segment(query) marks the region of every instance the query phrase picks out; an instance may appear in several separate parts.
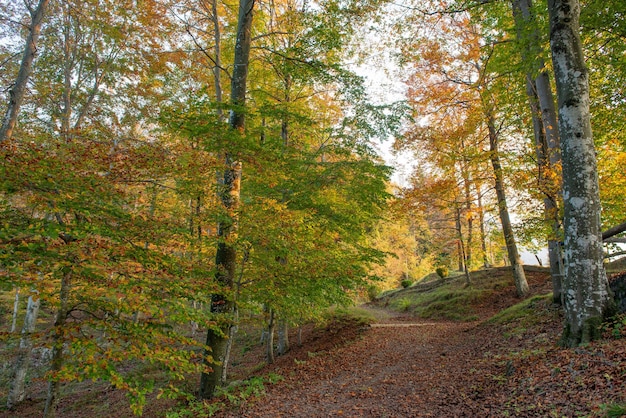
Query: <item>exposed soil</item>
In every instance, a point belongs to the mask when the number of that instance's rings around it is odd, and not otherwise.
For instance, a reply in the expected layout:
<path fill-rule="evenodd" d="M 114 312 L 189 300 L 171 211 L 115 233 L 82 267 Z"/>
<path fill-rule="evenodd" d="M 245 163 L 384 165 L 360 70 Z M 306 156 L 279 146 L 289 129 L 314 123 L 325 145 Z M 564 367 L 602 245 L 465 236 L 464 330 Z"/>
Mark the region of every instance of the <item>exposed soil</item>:
<path fill-rule="evenodd" d="M 258 369 L 263 357 L 263 348 L 256 344 L 245 352 L 237 349 L 232 371 L 234 379 L 244 379 L 254 375 L 280 374 L 284 379 L 275 384 L 265 384 L 266 396 L 248 400 L 216 415 L 220 417 L 498 417 L 506 416 L 541 417 L 606 416 L 606 404 L 626 404 L 626 338 L 604 340 L 579 349 L 562 349 L 556 346 L 562 323 L 558 311 L 543 298 L 530 307 L 540 313 L 533 322 L 497 325 L 485 320 L 502 308 L 518 302 L 512 286 L 493 293 L 491 299 L 482 301 L 478 312 L 480 320 L 475 322 L 427 321 L 388 312 L 374 306 L 368 307 L 381 319 L 371 326 L 348 320 L 334 322 L 323 328 L 306 327 L 303 333 L 303 346 L 297 346 L 295 333 L 291 337 L 292 349 L 273 364 Z M 83 389 L 66 395 L 59 406 L 58 417 L 130 417 L 122 392 L 105 390 L 103 385 L 90 384 Z M 534 294 L 544 294 L 549 288 L 549 280 L 545 273 L 532 273 L 527 276 Z M 1 417 L 20 417 L 41 416 L 41 398 L 9 415 L 0 412 Z M 163 417 L 173 401 L 148 402 L 144 417 Z M 85 391 L 92 391 L 91 403 L 77 409 L 75 402 L 85 402 Z"/>

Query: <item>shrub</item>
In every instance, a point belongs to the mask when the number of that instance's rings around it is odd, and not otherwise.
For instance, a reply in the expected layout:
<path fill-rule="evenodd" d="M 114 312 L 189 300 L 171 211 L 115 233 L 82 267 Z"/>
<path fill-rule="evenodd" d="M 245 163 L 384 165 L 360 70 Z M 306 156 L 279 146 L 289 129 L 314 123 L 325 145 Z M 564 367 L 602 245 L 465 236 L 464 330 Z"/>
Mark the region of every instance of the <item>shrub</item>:
<path fill-rule="evenodd" d="M 367 289 L 367 294 L 370 302 L 376 300 L 377 297 L 379 293 L 379 289 L 374 285 L 370 285 Z"/>
<path fill-rule="evenodd" d="M 401 285 L 403 288 L 407 288 L 411 286 L 414 283 L 410 280 L 406 279 L 401 281 Z"/>
<path fill-rule="evenodd" d="M 448 267 L 444 266 L 439 266 L 441 267 L 437 267 L 436 272 L 439 277 L 442 278 L 448 277 L 449 273 L 449 271 Z"/>

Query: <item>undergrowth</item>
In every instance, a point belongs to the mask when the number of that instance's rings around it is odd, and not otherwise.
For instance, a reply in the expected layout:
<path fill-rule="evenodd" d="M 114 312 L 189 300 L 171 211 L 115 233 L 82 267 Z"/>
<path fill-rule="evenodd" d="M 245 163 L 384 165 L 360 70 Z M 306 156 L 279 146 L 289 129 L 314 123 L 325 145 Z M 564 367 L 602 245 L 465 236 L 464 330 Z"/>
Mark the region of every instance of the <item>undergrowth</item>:
<path fill-rule="evenodd" d="M 622 313 L 615 316 L 606 321 L 603 325 L 602 328 L 603 337 L 609 339 L 615 339 L 626 338 L 626 313 Z"/>
<path fill-rule="evenodd" d="M 360 307 L 338 307 L 328 311 L 324 318 L 325 325 L 331 322 L 355 322 L 359 325 L 368 325 L 376 321 L 377 319 L 371 311 Z"/>
<path fill-rule="evenodd" d="M 407 312 L 423 318 L 434 319 L 443 319 L 461 321 L 473 321 L 479 319 L 475 312 L 474 307 L 480 304 L 483 299 L 507 284 L 506 280 L 496 273 L 479 271 L 472 274 L 472 284 L 467 287 L 463 277 L 459 276 L 448 281 L 441 281 L 439 285 L 431 288 L 422 288 L 418 285 L 405 290 L 387 294 L 384 298 L 387 307 L 400 312 Z"/>
<path fill-rule="evenodd" d="M 265 384 L 273 384 L 283 379 L 280 375 L 270 373 L 267 377 L 256 376 L 244 381 L 233 382 L 227 387 L 219 389 L 216 395 L 216 401 L 200 400 L 189 398 L 186 404 L 172 409 L 165 414 L 166 418 L 205 418 L 210 417 L 220 411 L 236 409 L 247 402 L 255 402 L 265 396 Z"/>

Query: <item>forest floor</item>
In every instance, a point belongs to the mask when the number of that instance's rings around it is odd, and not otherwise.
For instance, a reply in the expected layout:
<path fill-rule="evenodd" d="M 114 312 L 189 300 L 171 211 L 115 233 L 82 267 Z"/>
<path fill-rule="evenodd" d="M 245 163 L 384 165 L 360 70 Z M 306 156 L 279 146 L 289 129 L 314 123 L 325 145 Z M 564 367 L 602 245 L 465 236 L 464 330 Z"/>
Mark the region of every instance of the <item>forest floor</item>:
<path fill-rule="evenodd" d="M 244 350 L 236 350 L 232 370 L 234 377 L 240 384 L 230 394 L 213 402 L 222 408 L 213 417 L 488 417 L 545 417 L 626 416 L 626 339 L 624 329 L 608 326 L 603 340 L 575 349 L 560 348 L 557 344 L 562 325 L 561 315 L 546 296 L 550 289 L 549 276 L 544 272 L 528 272 L 533 296 L 520 305 L 513 286 L 494 285 L 492 291 L 472 302 L 470 320 L 420 319 L 409 313 L 399 313 L 386 309 L 387 300 L 365 306 L 368 315 L 375 320 L 366 323 L 351 316 L 340 316 L 323 327 L 304 328 L 302 345 L 292 344 L 291 350 L 269 365 L 264 364 L 264 349 L 255 341 Z M 131 417 L 122 393 L 95 385 L 88 385 L 65 395 L 58 409 L 58 417 Z M 164 417 L 167 409 L 172 417 L 204 417 L 197 406 L 177 404 L 170 400 L 148 401 L 144 417 Z M 40 400 L 34 399 L 12 415 L 0 410 L 0 417 L 20 417 L 41 416 Z M 262 376 L 280 376 L 277 382 L 269 384 Z M 254 387 L 249 383 L 254 375 L 259 379 Z M 495 270 L 487 275 L 501 274 Z"/>
<path fill-rule="evenodd" d="M 511 285 L 491 293 L 472 309 L 479 319 L 469 322 L 421 320 L 410 315 L 394 314 L 369 305 L 379 319 L 369 327 L 344 322 L 332 323 L 305 347 L 295 349 L 263 372 L 272 371 L 284 377 L 282 381 L 266 388 L 266 396 L 259 401 L 245 403 L 220 415 L 226 417 L 499 417 L 507 416 L 528 417 L 626 416 L 626 338 L 603 340 L 582 348 L 564 349 L 557 346 L 562 324 L 561 315 L 548 298 L 539 296 L 530 299 L 519 309 L 494 317 L 502 308 L 519 302 Z M 544 273 L 527 273 L 533 295 L 543 295 L 550 291 L 549 277 Z"/>

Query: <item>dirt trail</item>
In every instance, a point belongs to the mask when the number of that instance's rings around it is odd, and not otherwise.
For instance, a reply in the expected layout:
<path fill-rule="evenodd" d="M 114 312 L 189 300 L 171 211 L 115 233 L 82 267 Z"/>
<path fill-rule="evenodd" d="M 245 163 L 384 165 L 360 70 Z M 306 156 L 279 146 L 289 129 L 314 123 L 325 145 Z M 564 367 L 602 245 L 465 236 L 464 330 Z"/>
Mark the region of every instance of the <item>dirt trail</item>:
<path fill-rule="evenodd" d="M 476 395 L 476 388 L 467 383 L 472 367 L 482 360 L 484 341 L 480 341 L 469 331 L 476 326 L 468 323 L 407 321 L 400 318 L 390 318 L 380 322 L 363 333 L 362 337 L 353 342 L 310 357 L 305 362 L 298 362 L 298 367 L 288 367 L 275 371 L 285 377 L 285 381 L 268 388 L 267 399 L 226 416 L 259 417 L 331 417 L 335 416 L 364 417 L 477 416 L 475 409 L 467 405 L 466 398 Z M 485 416 L 487 411 L 483 410 L 478 416 Z"/>

